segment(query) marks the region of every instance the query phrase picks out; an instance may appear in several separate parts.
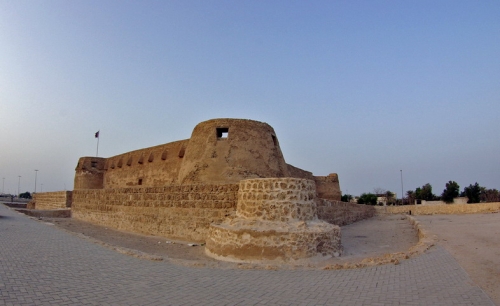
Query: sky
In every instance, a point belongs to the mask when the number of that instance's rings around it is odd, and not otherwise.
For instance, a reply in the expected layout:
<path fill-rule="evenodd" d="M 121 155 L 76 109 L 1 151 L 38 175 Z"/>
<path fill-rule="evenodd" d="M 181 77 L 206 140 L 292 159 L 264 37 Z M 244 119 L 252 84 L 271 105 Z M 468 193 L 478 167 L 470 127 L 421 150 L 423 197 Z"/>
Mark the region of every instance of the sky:
<path fill-rule="evenodd" d="M 338 174 L 342 192 L 357 195 L 380 188 L 401 194 L 430 182 L 435 194 L 441 194 L 447 181 L 454 180 L 463 188 L 476 182 L 485 187 L 500 189 L 500 17 L 500 2 L 496 0 L 384 1 L 278 1 L 174 1 L 48 0 L 42 1 L 0 0 L 0 176 L 4 193 L 30 192 L 39 191 L 73 190 L 74 168 L 81 156 L 96 156 L 97 141 L 94 135 L 99 129 L 99 156 L 108 157 L 134 150 L 189 138 L 196 123 L 215 118 L 243 118 L 266 122 L 274 128 L 287 163 L 319 175 Z"/>

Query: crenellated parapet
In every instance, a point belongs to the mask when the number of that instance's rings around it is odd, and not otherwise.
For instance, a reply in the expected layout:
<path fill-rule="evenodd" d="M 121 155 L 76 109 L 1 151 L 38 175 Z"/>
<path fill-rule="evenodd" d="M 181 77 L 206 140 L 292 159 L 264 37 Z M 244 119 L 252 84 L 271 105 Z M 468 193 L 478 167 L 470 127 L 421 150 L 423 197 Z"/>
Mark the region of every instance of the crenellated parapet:
<path fill-rule="evenodd" d="M 174 142 L 128 152 L 107 158 L 89 157 L 81 157 L 76 168 L 74 189 L 102 189 L 132 187 L 155 187 L 176 184 L 238 183 L 240 180 L 256 178 L 291 177 L 315 180 L 320 196 L 333 200 L 340 200 L 340 191 L 337 174 L 331 174 L 326 177 L 314 177 L 312 173 L 293 166 L 286 163 L 282 153 L 276 133 L 272 127 L 266 123 L 252 120 L 240 119 L 213 119 L 197 124 L 189 139 Z"/>

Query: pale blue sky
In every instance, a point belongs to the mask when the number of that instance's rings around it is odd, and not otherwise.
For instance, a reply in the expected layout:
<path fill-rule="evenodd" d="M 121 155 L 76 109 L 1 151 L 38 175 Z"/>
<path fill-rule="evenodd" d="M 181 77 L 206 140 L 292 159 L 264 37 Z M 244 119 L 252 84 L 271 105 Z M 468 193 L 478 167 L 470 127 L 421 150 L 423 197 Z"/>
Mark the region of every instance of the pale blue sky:
<path fill-rule="evenodd" d="M 74 169 L 79 157 L 96 155 L 95 131 L 101 130 L 99 156 L 107 157 L 133 150 L 188 138 L 197 122 L 215 118 L 245 118 L 266 122 L 274 127 L 287 162 L 318 175 L 339 174 L 341 189 L 355 195 L 380 187 L 401 193 L 400 169 L 403 173 L 405 191 L 431 182 L 435 194 L 440 194 L 449 180 L 456 180 L 462 188 L 477 181 L 482 186 L 500 189 L 500 138 L 500 1 L 124 1 L 44 1 L 0 0 L 0 178 L 5 178 L 5 192 L 16 193 L 20 174 L 22 191 L 34 191 L 35 168 L 39 170 L 37 190 L 53 191 L 73 188 Z"/>

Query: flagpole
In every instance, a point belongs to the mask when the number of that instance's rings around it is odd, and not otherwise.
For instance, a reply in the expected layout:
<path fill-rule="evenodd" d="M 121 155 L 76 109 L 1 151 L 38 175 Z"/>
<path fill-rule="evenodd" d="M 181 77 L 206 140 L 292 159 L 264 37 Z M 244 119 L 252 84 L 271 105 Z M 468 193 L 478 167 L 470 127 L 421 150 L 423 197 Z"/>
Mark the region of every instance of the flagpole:
<path fill-rule="evenodd" d="M 99 131 L 95 133 L 95 137 L 97 138 L 97 144 L 96 157 L 98 157 L 98 151 L 99 143 L 100 133 L 100 129 Z"/>

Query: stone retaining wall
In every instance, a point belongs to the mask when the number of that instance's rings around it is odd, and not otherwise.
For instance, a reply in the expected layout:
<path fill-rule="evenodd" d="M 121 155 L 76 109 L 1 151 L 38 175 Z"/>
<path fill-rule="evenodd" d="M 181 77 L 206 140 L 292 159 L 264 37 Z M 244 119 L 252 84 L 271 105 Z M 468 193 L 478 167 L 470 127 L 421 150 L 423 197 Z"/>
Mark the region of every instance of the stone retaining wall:
<path fill-rule="evenodd" d="M 333 201 L 322 199 L 317 199 L 317 210 L 318 218 L 327 222 L 337 225 L 341 226 L 346 225 L 365 219 L 373 217 L 376 213 L 376 209 L 370 205 L 359 204 L 337 201 Z"/>
<path fill-rule="evenodd" d="M 205 240 L 210 223 L 215 222 L 220 223 L 228 216 L 234 213 L 236 208 L 238 184 L 205 184 L 203 185 L 176 185 L 165 187 L 138 187 L 107 189 L 95 189 L 75 190 L 73 194 L 72 217 L 86 221 L 121 230 L 201 242 Z"/>
<path fill-rule="evenodd" d="M 57 192 L 53 192 L 35 193 L 33 199 L 30 203 L 29 208 L 33 209 L 42 210 L 61 209 L 65 209 L 71 207 L 72 199 L 72 191 L 59 191 Z"/>
<path fill-rule="evenodd" d="M 414 205 L 396 206 L 376 207 L 377 213 L 380 214 L 402 214 L 400 213 L 409 214 L 416 215 L 450 214 L 460 214 L 483 213 L 496 211 L 500 210 L 500 202 L 493 202 L 491 203 L 461 204 L 453 204 L 431 205 Z"/>
<path fill-rule="evenodd" d="M 205 251 L 207 255 L 221 260 L 234 261 L 245 261 L 278 260 L 282 261 L 295 260 L 317 256 L 339 256 L 342 252 L 340 227 L 317 219 L 315 182 L 313 180 L 292 178 L 264 178 L 243 180 L 239 184 L 237 211 L 235 218 L 229 218 L 218 224 L 211 224 Z"/>
<path fill-rule="evenodd" d="M 106 189 L 83 189 L 73 191 L 72 217 L 96 224 L 121 230 L 201 242 L 205 241 L 210 223 L 221 223 L 226 217 L 236 213 L 239 184 L 201 184 L 199 185 L 176 185 L 164 187 L 137 187 Z M 239 214 L 249 217 L 253 215 L 283 221 L 290 219 L 309 220 L 316 214 L 316 205 L 307 205 L 309 201 L 318 201 L 317 215 L 319 219 L 339 226 L 349 224 L 373 216 L 373 207 L 369 206 L 315 198 L 314 182 L 306 180 L 299 180 L 309 183 L 308 187 L 296 194 L 298 190 L 284 188 L 280 185 L 275 191 L 271 191 L 259 185 L 242 192 L 240 196 L 241 200 Z M 48 201 L 49 198 L 56 199 L 55 195 L 61 195 L 66 192 L 36 194 L 37 204 L 35 209 L 67 208 L 61 204 L 50 206 L 47 203 L 58 203 L 54 200 Z M 260 206 L 255 203 L 274 196 L 281 205 L 282 211 L 277 215 L 266 205 Z M 300 200 L 294 205 L 284 203 L 291 200 Z"/>
<path fill-rule="evenodd" d="M 313 180 L 290 178 L 271 178 L 269 179 L 252 179 L 241 181 L 238 195 L 237 216 L 246 219 L 257 219 L 267 221 L 279 221 L 284 222 L 292 220 L 296 220 L 307 221 L 317 217 L 316 212 L 316 206 L 314 202 L 316 195 L 315 184 Z"/>

